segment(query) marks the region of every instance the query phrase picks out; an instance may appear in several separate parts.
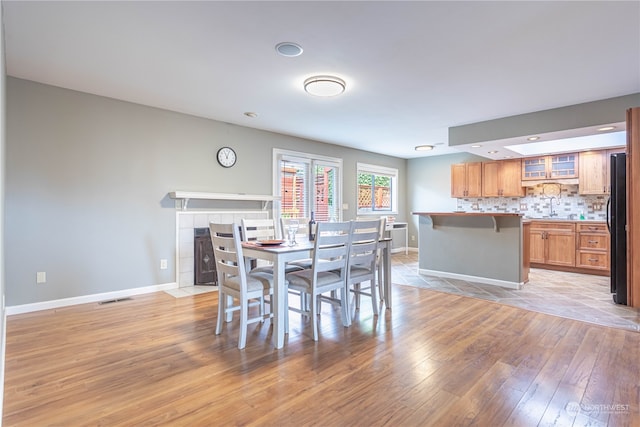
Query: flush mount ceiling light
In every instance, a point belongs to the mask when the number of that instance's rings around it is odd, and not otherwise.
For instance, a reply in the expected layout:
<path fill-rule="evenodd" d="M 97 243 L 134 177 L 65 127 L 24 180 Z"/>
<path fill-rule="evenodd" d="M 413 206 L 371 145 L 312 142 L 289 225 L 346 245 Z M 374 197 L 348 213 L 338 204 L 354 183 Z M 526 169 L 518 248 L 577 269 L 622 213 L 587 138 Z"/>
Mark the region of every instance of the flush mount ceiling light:
<path fill-rule="evenodd" d="M 257 117 L 257 113 L 253 112 L 244 112 L 246 113 L 242 113 L 246 116 L 251 118 L 255 118 Z"/>
<path fill-rule="evenodd" d="M 526 139 L 529 141 L 536 141 L 540 139 L 540 137 L 538 136 L 533 136 Z"/>
<path fill-rule="evenodd" d="M 343 93 L 346 87 L 346 83 L 342 79 L 331 76 L 316 76 L 308 78 L 304 82 L 304 88 L 306 92 L 314 96 L 327 97 L 335 96 Z"/>
<path fill-rule="evenodd" d="M 417 151 L 429 151 L 434 149 L 434 146 L 432 145 L 418 145 L 420 146 L 416 146 L 415 149 Z"/>
<path fill-rule="evenodd" d="M 599 128 L 596 130 L 600 132 L 608 131 L 612 130 L 616 128 L 615 126 L 607 126 Z"/>
<path fill-rule="evenodd" d="M 496 150 L 491 150 L 493 151 L 489 151 L 488 154 L 496 154 L 499 152 Z"/>
<path fill-rule="evenodd" d="M 280 42 L 275 47 L 276 51 L 281 55 L 287 57 L 294 57 L 298 56 L 302 54 L 303 50 L 301 46 L 295 43 L 289 42 Z"/>
<path fill-rule="evenodd" d="M 473 144 L 475 145 L 471 145 L 471 148 L 479 148 L 482 146 L 478 144 Z"/>

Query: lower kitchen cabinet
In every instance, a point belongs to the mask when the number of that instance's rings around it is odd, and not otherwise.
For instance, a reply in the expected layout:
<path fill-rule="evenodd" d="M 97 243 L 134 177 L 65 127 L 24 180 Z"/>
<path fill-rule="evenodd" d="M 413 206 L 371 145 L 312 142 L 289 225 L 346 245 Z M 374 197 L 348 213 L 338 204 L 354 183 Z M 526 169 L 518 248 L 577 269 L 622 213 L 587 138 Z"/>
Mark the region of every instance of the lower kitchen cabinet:
<path fill-rule="evenodd" d="M 531 224 L 531 234 L 530 238 L 531 252 L 531 262 L 536 263 L 560 266 L 567 266 L 571 267 L 575 266 L 575 224 L 571 222 L 554 221 L 544 222 L 533 221 Z"/>
<path fill-rule="evenodd" d="M 531 221 L 529 237 L 530 259 L 531 267 L 553 269 L 605 275 L 609 273 L 609 236 L 604 222 L 590 222 L 554 220 L 556 221 Z"/>
<path fill-rule="evenodd" d="M 609 251 L 610 245 L 609 234 L 605 224 L 586 224 L 578 223 L 576 226 L 577 239 L 576 260 L 576 267 L 598 270 L 609 271 Z"/>

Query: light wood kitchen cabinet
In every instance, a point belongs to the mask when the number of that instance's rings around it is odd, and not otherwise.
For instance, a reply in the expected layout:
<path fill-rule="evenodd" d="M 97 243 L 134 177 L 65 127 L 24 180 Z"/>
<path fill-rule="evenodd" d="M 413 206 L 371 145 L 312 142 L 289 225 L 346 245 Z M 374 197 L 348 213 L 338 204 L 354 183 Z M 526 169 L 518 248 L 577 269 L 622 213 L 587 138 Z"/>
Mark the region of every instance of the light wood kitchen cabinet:
<path fill-rule="evenodd" d="M 622 147 L 614 149 L 581 152 L 579 156 L 579 194 L 610 194 L 610 158 L 611 154 L 624 152 L 625 148 Z"/>
<path fill-rule="evenodd" d="M 555 221 L 542 222 L 532 221 L 530 228 L 530 259 L 531 263 L 571 267 L 575 267 L 576 245 L 575 224 L 571 222 Z"/>
<path fill-rule="evenodd" d="M 482 193 L 482 162 L 475 162 L 471 163 L 451 164 L 451 196 L 456 198 L 471 197 L 481 197 Z"/>
<path fill-rule="evenodd" d="M 539 157 L 527 158 L 522 159 L 522 174 L 521 179 L 524 181 L 533 180 L 556 179 L 563 179 L 578 178 L 579 170 L 579 157 L 578 153 L 569 153 Z"/>
<path fill-rule="evenodd" d="M 525 194 L 525 188 L 521 186 L 521 161 L 519 160 L 510 160 L 487 162 L 482 162 L 482 196 L 487 197 L 523 197 Z"/>
<path fill-rule="evenodd" d="M 609 263 L 610 237 L 605 223 L 577 223 L 576 228 L 577 238 L 576 242 L 577 246 L 576 251 L 576 267 L 607 271 L 609 270 Z"/>

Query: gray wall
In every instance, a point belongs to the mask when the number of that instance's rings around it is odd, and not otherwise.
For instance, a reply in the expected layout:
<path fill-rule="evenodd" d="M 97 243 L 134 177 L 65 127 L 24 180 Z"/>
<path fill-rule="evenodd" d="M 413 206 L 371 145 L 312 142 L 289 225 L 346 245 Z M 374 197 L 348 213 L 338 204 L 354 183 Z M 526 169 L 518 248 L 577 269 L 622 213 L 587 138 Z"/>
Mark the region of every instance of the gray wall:
<path fill-rule="evenodd" d="M 401 182 L 405 181 L 406 160 L 243 127 L 7 77 L 6 223 L 5 240 L 7 305 L 18 305 L 175 282 L 175 204 L 166 194 L 175 190 L 262 194 L 272 193 L 272 149 L 279 148 L 343 158 L 344 201 L 350 205 L 344 219 L 354 219 L 356 202 L 356 162 L 360 161 L 399 169 Z M 235 167 L 226 170 L 215 162 L 216 149 L 227 145 L 233 147 L 240 157 Z M 259 204 L 238 203 L 234 206 L 228 202 L 219 205 L 194 203 L 189 207 L 241 209 L 258 208 Z M 400 192 L 398 221 L 408 220 L 406 195 Z M 35 284 L 37 271 L 47 272 L 47 284 Z M 159 270 L 160 258 L 169 259 L 169 270 Z"/>
<path fill-rule="evenodd" d="M 467 153 L 454 154 L 411 159 L 407 161 L 407 208 L 409 223 L 410 246 L 418 248 L 418 230 L 419 218 L 410 212 L 451 212 L 457 209 L 457 199 L 451 197 L 451 189 L 450 166 L 456 163 L 487 161 L 487 159 Z"/>
<path fill-rule="evenodd" d="M 640 104 L 640 93 L 628 95 L 547 110 L 529 113 L 449 128 L 449 145 L 452 146 L 517 137 L 590 127 L 612 123 L 625 122 L 626 118 L 625 111 Z"/>
<path fill-rule="evenodd" d="M 4 377 L 5 357 L 6 330 L 5 289 L 5 262 L 4 239 L 4 204 L 5 170 L 5 142 L 6 136 L 5 103 L 6 83 L 4 41 L 3 14 L 2 7 L 0 4 L 0 414 L 3 414 Z"/>

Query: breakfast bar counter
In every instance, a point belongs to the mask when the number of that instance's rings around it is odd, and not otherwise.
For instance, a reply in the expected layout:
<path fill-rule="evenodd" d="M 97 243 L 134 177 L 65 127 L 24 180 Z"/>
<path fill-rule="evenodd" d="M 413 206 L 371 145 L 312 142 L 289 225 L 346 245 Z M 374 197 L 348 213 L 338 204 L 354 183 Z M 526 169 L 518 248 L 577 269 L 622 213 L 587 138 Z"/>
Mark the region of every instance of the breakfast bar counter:
<path fill-rule="evenodd" d="M 412 212 L 419 217 L 419 274 L 459 279 L 473 282 L 491 284 L 515 289 L 519 289 L 528 281 L 529 263 L 529 248 L 528 235 L 524 228 L 530 225 L 524 221 L 521 214 L 492 212 Z"/>

